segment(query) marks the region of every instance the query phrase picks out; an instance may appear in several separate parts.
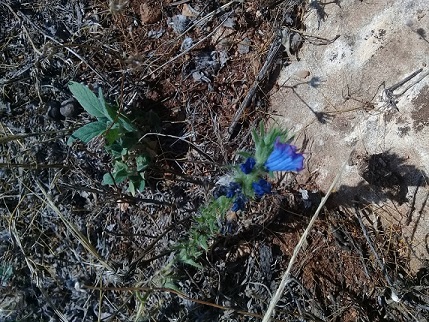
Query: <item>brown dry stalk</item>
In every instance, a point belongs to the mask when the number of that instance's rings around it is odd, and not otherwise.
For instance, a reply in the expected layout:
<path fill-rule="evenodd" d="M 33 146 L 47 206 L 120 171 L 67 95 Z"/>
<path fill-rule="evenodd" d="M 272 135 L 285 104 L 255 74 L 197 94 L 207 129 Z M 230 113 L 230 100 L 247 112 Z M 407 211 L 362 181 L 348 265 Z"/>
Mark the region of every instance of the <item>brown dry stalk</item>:
<path fill-rule="evenodd" d="M 20 168 L 33 170 L 44 169 L 49 169 L 53 168 L 60 169 L 69 169 L 69 167 L 63 164 L 43 164 L 33 163 L 35 164 L 27 163 L 0 163 L 0 168 L 9 168 L 7 169 L 14 168 Z"/>
<path fill-rule="evenodd" d="M 10 135 L 0 136 L 0 144 L 3 144 L 12 141 L 19 140 L 30 137 L 42 135 L 61 134 L 65 134 L 69 133 L 73 130 L 74 132 L 74 129 L 66 129 L 68 130 L 49 131 L 37 133 L 32 133 L 14 134 Z M 0 134 L 4 134 L 5 133 L 0 133 Z"/>
<path fill-rule="evenodd" d="M 234 116 L 228 131 L 230 135 L 230 140 L 233 135 L 236 126 L 238 122 L 242 116 L 244 109 L 249 106 L 257 90 L 260 86 L 261 82 L 265 79 L 271 69 L 279 51 L 282 45 L 281 38 L 281 32 L 277 31 L 271 45 L 264 63 L 252 85 Z"/>
<path fill-rule="evenodd" d="M 327 193 L 321 201 L 318 207 L 310 221 L 306 229 L 302 235 L 298 243 L 295 248 L 292 256 L 278 288 L 275 294 L 272 298 L 270 302 L 269 306 L 263 318 L 262 322 L 268 322 L 272 320 L 271 317 L 277 303 L 280 299 L 286 286 L 287 286 L 292 279 L 290 276 L 292 267 L 297 259 L 299 253 L 301 249 L 305 243 L 308 236 L 319 214 L 330 195 L 334 188 L 338 182 L 344 170 L 350 156 L 352 152 L 350 152 L 348 157 L 337 174 L 327 192 Z"/>
<path fill-rule="evenodd" d="M 152 292 L 156 291 L 161 292 L 167 292 L 178 296 L 186 300 L 191 301 L 195 303 L 212 307 L 223 310 L 231 310 L 241 315 L 250 316 L 262 319 L 263 317 L 262 315 L 255 313 L 240 310 L 230 307 L 223 306 L 218 304 L 196 299 L 188 296 L 176 290 L 168 288 L 148 287 L 98 287 L 86 285 L 82 285 L 82 289 L 86 289 L 104 291 L 125 291 L 138 292 L 142 291 L 147 292 Z M 282 320 L 273 319 L 273 321 L 282 322 Z"/>
<path fill-rule="evenodd" d="M 105 261 L 95 248 L 83 234 L 79 230 L 77 226 L 66 218 L 57 207 L 45 190 L 40 183 L 36 180 L 36 184 L 42 193 L 45 199 L 41 198 L 36 193 L 36 196 L 40 199 L 52 209 L 58 216 L 67 228 L 71 233 L 85 249 L 95 257 L 96 257 L 99 262 L 103 267 L 112 272 L 116 271 L 112 266 Z"/>

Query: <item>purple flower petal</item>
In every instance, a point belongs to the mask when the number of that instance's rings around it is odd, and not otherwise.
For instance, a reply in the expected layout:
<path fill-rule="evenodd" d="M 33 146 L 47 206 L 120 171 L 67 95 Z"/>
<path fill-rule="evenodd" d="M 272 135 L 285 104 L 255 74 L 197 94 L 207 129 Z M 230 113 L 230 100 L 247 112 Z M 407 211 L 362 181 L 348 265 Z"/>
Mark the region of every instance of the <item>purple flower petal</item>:
<path fill-rule="evenodd" d="M 265 180 L 264 179 L 260 179 L 257 181 L 252 183 L 252 186 L 256 196 L 259 198 L 261 198 L 264 194 L 268 194 L 271 193 L 271 184 Z"/>
<path fill-rule="evenodd" d="M 297 148 L 295 146 L 285 143 L 281 143 L 278 137 L 274 145 L 274 149 L 266 161 L 265 166 L 268 171 L 300 171 L 303 169 L 304 161 L 304 156 L 300 153 L 296 153 Z"/>
<path fill-rule="evenodd" d="M 247 199 L 242 193 L 238 194 L 233 202 L 233 204 L 231 208 L 232 211 L 236 212 L 239 210 L 243 210 L 245 209 L 245 205 L 247 201 Z"/>
<path fill-rule="evenodd" d="M 236 194 L 237 193 L 241 191 L 241 185 L 235 182 L 231 182 L 228 188 L 227 189 L 226 193 L 226 197 L 231 198 L 235 196 Z"/>
<path fill-rule="evenodd" d="M 256 160 L 254 158 L 250 157 L 244 162 L 246 163 L 241 164 L 240 167 L 241 171 L 245 174 L 247 174 L 251 173 L 256 163 Z"/>

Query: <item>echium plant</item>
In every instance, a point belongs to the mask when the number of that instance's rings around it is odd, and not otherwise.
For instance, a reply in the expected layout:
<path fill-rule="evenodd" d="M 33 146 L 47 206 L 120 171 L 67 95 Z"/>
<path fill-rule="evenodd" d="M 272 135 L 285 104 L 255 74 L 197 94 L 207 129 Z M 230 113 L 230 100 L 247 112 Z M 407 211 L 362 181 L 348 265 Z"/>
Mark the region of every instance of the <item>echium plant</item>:
<path fill-rule="evenodd" d="M 216 190 L 213 200 L 201 209 L 200 213 L 190 231 L 190 235 L 188 240 L 178 246 L 178 257 L 180 261 L 199 267 L 196 261 L 203 252 L 208 250 L 208 242 L 221 232 L 218 222 L 223 220 L 228 211 L 236 212 L 244 210 L 249 199 L 260 199 L 266 194 L 270 194 L 272 187 L 267 177 L 277 171 L 288 171 L 297 172 L 302 170 L 304 166 L 304 158 L 303 154 L 297 152 L 297 148 L 287 143 L 290 139 L 287 131 L 273 128 L 266 133 L 262 122 L 258 130 L 253 130 L 252 137 L 255 145 L 255 149 L 254 153 L 240 153 L 246 160 L 234 169 L 234 174 L 228 184 L 223 186 Z"/>
<path fill-rule="evenodd" d="M 111 185 L 118 184 L 128 180 L 128 191 L 133 195 L 138 191 L 142 191 L 145 186 L 145 181 L 144 172 L 148 165 L 149 161 L 149 154 L 147 149 L 142 148 L 142 144 L 139 144 L 139 131 L 125 115 L 121 114 L 118 107 L 107 103 L 104 98 L 101 88 L 99 88 L 98 97 L 87 87 L 77 82 L 70 82 L 69 87 L 70 91 L 83 108 L 92 116 L 96 118 L 96 120 L 81 127 L 75 131 L 67 141 L 67 145 L 72 145 L 77 138 L 86 144 L 94 138 L 98 136 L 103 136 L 105 141 L 105 149 L 112 155 L 113 161 L 113 171 L 105 174 L 103 178 L 103 184 Z"/>

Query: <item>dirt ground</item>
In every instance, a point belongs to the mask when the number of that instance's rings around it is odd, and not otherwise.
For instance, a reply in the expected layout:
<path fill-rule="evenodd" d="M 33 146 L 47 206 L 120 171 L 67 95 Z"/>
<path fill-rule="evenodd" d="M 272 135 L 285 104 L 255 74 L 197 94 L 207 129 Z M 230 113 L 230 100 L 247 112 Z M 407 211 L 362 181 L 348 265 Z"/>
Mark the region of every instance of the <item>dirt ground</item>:
<path fill-rule="evenodd" d="M 424 1 L 303 1 L 297 0 L 203 1 L 199 0 L 121 1 L 76 0 L 70 1 L 5 1 L 0 1 L 0 41 L 0 321 L 254 321 L 261 320 L 289 262 L 294 249 L 320 201 L 344 162 L 348 163 L 338 186 L 320 215 L 293 268 L 292 279 L 275 309 L 274 321 L 424 321 L 428 320 L 427 237 L 427 138 L 429 81 L 427 63 L 429 48 L 426 36 L 429 14 Z M 177 244 L 184 240 L 201 207 L 212 197 L 216 184 L 240 159 L 236 152 L 252 149 L 251 131 L 262 121 L 283 126 L 295 132 L 295 143 L 307 156 L 304 172 L 272 177 L 273 193 L 253 202 L 234 218 L 218 218 L 219 231 L 200 260 L 200 269 L 173 261 Z M 102 88 L 107 101 L 118 104 L 126 115 L 136 115 L 137 125 L 147 135 L 153 156 L 144 192 L 131 197 L 124 185 L 102 186 L 103 174 L 111 170 L 111 160 L 100 139 L 68 146 L 66 142 L 71 132 L 92 119 L 72 97 L 67 86 L 70 81 L 82 82 L 95 91 Z M 414 76 L 404 86 L 391 87 L 414 72 Z"/>

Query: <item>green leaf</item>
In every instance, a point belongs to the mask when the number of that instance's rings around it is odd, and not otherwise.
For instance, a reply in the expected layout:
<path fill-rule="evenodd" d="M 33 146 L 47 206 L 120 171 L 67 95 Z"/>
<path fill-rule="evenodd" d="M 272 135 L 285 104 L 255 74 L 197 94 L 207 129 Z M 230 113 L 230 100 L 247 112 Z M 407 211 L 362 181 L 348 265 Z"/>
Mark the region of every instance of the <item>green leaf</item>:
<path fill-rule="evenodd" d="M 189 265 L 199 269 L 202 269 L 202 266 L 194 261 L 194 260 L 190 258 L 185 258 L 187 259 L 181 259 L 182 262 Z"/>
<path fill-rule="evenodd" d="M 105 173 L 103 176 L 102 185 L 114 185 L 115 183 L 114 179 L 110 173 Z"/>
<path fill-rule="evenodd" d="M 121 155 L 122 156 L 124 156 L 128 154 L 128 148 L 122 148 Z"/>
<path fill-rule="evenodd" d="M 104 174 L 103 179 L 103 185 L 112 185 L 121 183 L 127 179 L 129 175 L 129 171 L 128 167 L 125 163 L 118 161 L 116 161 L 111 175 L 108 173 Z"/>
<path fill-rule="evenodd" d="M 103 102 L 106 109 L 107 114 L 109 115 L 112 120 L 116 120 L 116 122 L 119 126 L 122 129 L 126 131 L 124 132 L 134 132 L 138 130 L 135 127 L 127 117 L 123 115 L 118 115 L 119 111 L 118 112 L 118 107 L 104 102 L 104 99 L 102 99 L 102 103 Z M 98 94 L 101 95 L 103 94 Z"/>
<path fill-rule="evenodd" d="M 125 163 L 120 161 L 116 161 L 114 167 L 114 171 L 119 171 L 123 170 L 128 171 L 128 165 Z"/>
<path fill-rule="evenodd" d="M 259 131 L 256 129 L 252 130 L 252 135 L 255 145 L 255 157 L 257 165 L 261 166 L 265 163 L 268 157 L 273 150 L 274 144 L 278 136 L 283 143 L 288 140 L 288 130 L 281 130 L 280 128 L 276 127 L 271 128 L 269 131 L 265 131 L 263 122 L 261 122 L 259 126 Z"/>
<path fill-rule="evenodd" d="M 109 129 L 108 129 L 105 134 L 105 137 L 107 141 L 107 145 L 112 145 L 120 136 L 120 132 L 118 128 L 113 128 L 113 127 Z"/>
<path fill-rule="evenodd" d="M 118 112 L 118 108 L 112 105 L 104 103 L 104 97 L 103 100 L 107 115 L 109 115 L 109 119 L 112 121 L 116 120 L 116 117 Z M 98 94 L 101 95 L 103 94 Z"/>
<path fill-rule="evenodd" d="M 120 138 L 118 141 L 118 142 L 122 147 L 123 148 L 130 150 L 135 146 L 138 140 L 137 139 L 135 135 L 131 133 L 127 133 L 120 137 Z"/>
<path fill-rule="evenodd" d="M 169 280 L 167 281 L 163 284 L 164 289 L 165 288 L 166 288 L 174 290 L 180 292 L 180 290 L 176 284 L 175 284 L 173 280 Z"/>
<path fill-rule="evenodd" d="M 138 173 L 139 172 L 145 170 L 149 163 L 148 158 L 144 156 L 137 156 L 136 161 L 136 165 Z"/>
<path fill-rule="evenodd" d="M 122 146 L 116 142 L 113 142 L 112 144 L 105 147 L 107 152 L 111 153 L 114 158 L 116 159 L 120 159 L 122 158 L 122 154 L 123 150 Z"/>
<path fill-rule="evenodd" d="M 202 268 L 201 264 L 196 263 L 194 259 L 198 258 L 203 253 L 196 251 L 187 245 L 179 245 L 180 253 L 179 251 L 178 258 L 179 260 L 184 263 L 195 267 L 198 268 Z"/>
<path fill-rule="evenodd" d="M 73 142 L 77 139 L 81 140 L 85 144 L 95 137 L 103 133 L 106 129 L 106 125 L 105 123 L 100 121 L 95 121 L 97 122 L 92 122 L 85 125 L 73 132 L 67 142 L 68 145 L 71 146 Z"/>
<path fill-rule="evenodd" d="M 137 131 L 137 130 L 133 124 L 131 122 L 126 116 L 120 116 L 118 119 L 119 124 L 128 132 L 133 132 Z"/>
<path fill-rule="evenodd" d="M 207 253 L 208 249 L 207 236 L 201 235 L 200 234 L 198 242 L 200 247 L 204 249 Z"/>
<path fill-rule="evenodd" d="M 125 163 L 118 161 L 115 162 L 114 170 L 112 174 L 114 178 L 116 184 L 122 183 L 124 181 L 129 177 L 129 171 L 128 167 Z"/>
<path fill-rule="evenodd" d="M 145 188 L 145 180 L 143 179 L 141 179 L 139 183 L 138 188 L 139 192 L 143 192 Z"/>
<path fill-rule="evenodd" d="M 121 170 L 117 172 L 112 173 L 116 184 L 118 184 L 124 182 L 128 177 L 128 172 L 125 170 Z"/>
<path fill-rule="evenodd" d="M 142 192 L 144 190 L 145 186 L 145 182 L 144 178 L 140 175 L 129 175 L 129 181 L 130 179 L 129 187 L 128 191 L 135 195 L 136 191 Z"/>
<path fill-rule="evenodd" d="M 125 170 L 121 170 L 117 172 L 113 172 L 112 174 L 108 173 L 104 174 L 102 184 L 105 185 L 110 185 L 119 184 L 126 180 L 128 176 L 128 174 Z"/>
<path fill-rule="evenodd" d="M 253 156 L 251 153 L 244 151 L 241 151 L 237 152 L 237 154 L 245 159 L 246 159 Z"/>
<path fill-rule="evenodd" d="M 96 119 L 99 119 L 97 120 L 104 123 L 105 125 L 106 123 L 106 130 L 109 127 L 112 121 L 108 120 L 110 119 L 106 117 L 100 117 Z"/>
<path fill-rule="evenodd" d="M 98 98 L 101 104 L 101 105 L 106 107 L 106 102 L 105 102 L 103 94 L 102 89 L 103 88 L 99 87 L 98 94 Z"/>
<path fill-rule="evenodd" d="M 71 92 L 83 108 L 91 115 L 97 118 L 107 117 L 109 120 L 113 121 L 107 112 L 105 107 L 102 103 L 96 96 L 88 87 L 76 82 L 71 81 L 69 84 L 69 88 Z"/>
<path fill-rule="evenodd" d="M 135 196 L 136 192 L 135 186 L 133 181 L 131 180 L 130 179 L 128 187 L 128 191 L 130 192 L 133 197 Z"/>
<path fill-rule="evenodd" d="M 7 263 L 5 264 L 0 265 L 0 287 L 6 287 L 8 283 L 8 281 L 13 275 L 13 267 Z"/>

